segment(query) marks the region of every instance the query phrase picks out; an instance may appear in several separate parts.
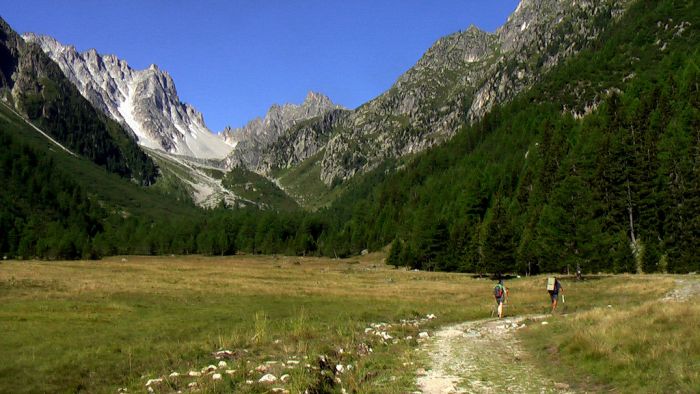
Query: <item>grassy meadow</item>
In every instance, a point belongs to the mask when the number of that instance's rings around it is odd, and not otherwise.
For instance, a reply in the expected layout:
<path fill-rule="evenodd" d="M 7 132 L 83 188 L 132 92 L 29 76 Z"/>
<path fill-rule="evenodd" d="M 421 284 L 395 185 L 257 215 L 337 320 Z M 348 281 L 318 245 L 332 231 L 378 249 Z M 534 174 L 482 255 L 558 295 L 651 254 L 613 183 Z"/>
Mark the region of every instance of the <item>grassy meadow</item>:
<path fill-rule="evenodd" d="M 492 281 L 459 274 L 396 270 L 382 263 L 383 255 L 374 254 L 345 260 L 277 256 L 191 257 L 116 257 L 94 262 L 0 262 L 0 392 L 115 392 L 122 387 L 131 392 L 144 392 L 147 379 L 166 378 L 152 387 L 157 392 L 185 391 L 193 381 L 203 392 L 269 392 L 271 388 L 282 388 L 292 392 L 315 391 L 403 393 L 415 390 L 415 371 L 423 362 L 415 351 L 418 334 L 452 322 L 489 317 L 493 308 Z M 578 324 L 593 327 L 583 335 L 597 335 L 599 325 L 625 326 L 620 322 L 600 322 L 596 314 L 609 304 L 642 321 L 651 304 L 674 286 L 672 277 L 610 276 L 578 283 L 563 279 L 567 303 L 561 309 L 571 316 L 553 319 L 556 336 L 551 340 L 563 347 L 572 333 L 563 327 Z M 509 280 L 510 297 L 506 315 L 546 312 L 549 301 L 544 289 L 544 276 Z M 215 382 L 210 374 L 199 377 L 182 376 L 219 362 L 211 353 L 227 349 L 233 352 L 219 371 L 223 378 Z M 270 385 L 257 382 L 264 374 L 289 375 L 289 380 Z M 537 328 L 524 332 L 534 350 L 541 351 Z M 685 327 L 681 335 L 691 335 L 697 346 L 697 334 Z M 334 375 L 331 370 L 341 363 L 345 372 Z M 651 323 L 640 326 L 646 331 L 658 328 Z M 578 341 L 599 339 L 582 336 Z M 425 319 L 428 314 L 437 315 L 433 320 Z M 173 371 L 182 375 L 168 378 Z M 584 370 L 595 377 L 595 371 Z"/>
<path fill-rule="evenodd" d="M 700 393 L 700 314 L 700 297 L 696 294 L 687 299 L 678 301 L 662 300 L 658 297 L 638 305 L 622 307 L 615 298 L 610 301 L 610 306 L 601 306 L 564 318 L 552 319 L 549 326 L 533 325 L 523 332 L 523 338 L 537 362 L 561 380 L 566 381 L 579 390 L 589 392 L 610 391 L 636 393 Z M 658 285 L 657 277 L 650 277 L 647 283 L 632 283 L 627 287 L 630 292 L 642 285 L 642 292 Z"/>

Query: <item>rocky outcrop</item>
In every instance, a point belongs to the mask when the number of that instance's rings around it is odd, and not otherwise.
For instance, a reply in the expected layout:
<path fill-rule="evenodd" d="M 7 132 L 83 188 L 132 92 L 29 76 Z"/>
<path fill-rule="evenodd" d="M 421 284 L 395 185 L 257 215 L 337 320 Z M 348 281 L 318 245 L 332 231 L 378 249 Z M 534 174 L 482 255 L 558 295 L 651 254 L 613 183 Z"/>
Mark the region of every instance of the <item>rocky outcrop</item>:
<path fill-rule="evenodd" d="M 411 69 L 401 76 L 390 90 L 344 117 L 331 132 L 322 134 L 322 138 L 327 138 L 321 162 L 321 180 L 327 185 L 346 180 L 358 173 L 370 170 L 387 158 L 396 157 L 418 152 L 452 137 L 463 124 L 478 120 L 497 104 L 506 102 L 537 82 L 548 70 L 582 49 L 616 18 L 621 15 L 629 1 L 599 0 L 523 0 L 503 26 L 493 33 L 484 32 L 473 26 L 464 31 L 439 39 Z"/>
<path fill-rule="evenodd" d="M 170 153 L 199 158 L 224 158 L 232 149 L 224 140 L 208 129 L 201 114 L 190 105 L 180 102 L 173 80 L 169 74 L 153 65 L 144 70 L 134 70 L 126 62 L 113 55 L 101 55 L 93 49 L 80 53 L 72 46 L 63 45 L 51 37 L 27 33 L 23 37 L 26 41 L 36 43 L 58 64 L 65 75 L 91 103 L 95 107 L 124 126 L 130 129 L 140 145 Z"/>
<path fill-rule="evenodd" d="M 241 128 L 235 129 L 228 127 L 220 134 L 230 144 L 235 147 L 225 161 L 225 167 L 230 168 L 241 166 L 254 171 L 265 174 L 272 168 L 285 166 L 289 163 L 296 163 L 314 154 L 323 143 L 323 132 L 316 128 L 312 130 L 313 122 L 305 122 L 311 119 L 324 116 L 330 112 L 337 113 L 343 108 L 336 105 L 325 95 L 313 92 L 309 92 L 304 102 L 299 105 L 292 104 L 274 105 L 270 108 L 264 118 L 256 118 Z M 331 119 L 338 115 L 330 115 Z M 315 133 L 311 137 L 308 133 Z"/>

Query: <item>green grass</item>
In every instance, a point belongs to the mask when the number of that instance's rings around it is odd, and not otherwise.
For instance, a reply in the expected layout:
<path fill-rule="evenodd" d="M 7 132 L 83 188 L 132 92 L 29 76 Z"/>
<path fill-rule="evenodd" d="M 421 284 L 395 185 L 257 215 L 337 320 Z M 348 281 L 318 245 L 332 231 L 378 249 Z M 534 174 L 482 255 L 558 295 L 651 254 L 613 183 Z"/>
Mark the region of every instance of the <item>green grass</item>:
<path fill-rule="evenodd" d="M 268 209 L 270 208 L 278 210 L 290 211 L 298 209 L 299 205 L 289 196 L 272 182 L 264 177 L 251 171 L 237 167 L 226 173 L 221 184 L 239 196 L 256 203 Z"/>
<path fill-rule="evenodd" d="M 327 207 L 345 191 L 346 187 L 339 186 L 330 188 L 321 181 L 321 162 L 324 150 L 321 150 L 295 167 L 275 171 L 272 175 L 276 178 L 283 187 L 286 193 L 292 197 L 299 205 L 305 209 L 313 211 L 317 210 L 323 207 Z"/>
<path fill-rule="evenodd" d="M 610 391 L 630 393 L 700 392 L 700 336 L 697 329 L 700 325 L 700 307 L 697 303 L 698 298 L 684 302 L 663 302 L 658 300 L 663 294 L 663 287 L 659 287 L 659 281 L 667 280 L 656 277 L 640 277 L 629 285 L 626 292 L 618 295 L 608 293 L 605 298 L 607 305 L 601 305 L 576 315 L 551 320 L 548 326 L 534 324 L 522 332 L 522 339 L 534 355 L 533 359 L 561 380 L 570 382 L 574 388 L 583 391 Z M 644 297 L 639 297 L 637 292 L 646 293 Z M 630 293 L 635 301 L 630 302 Z"/>
<path fill-rule="evenodd" d="M 420 364 L 414 351 L 418 342 L 402 338 L 449 323 L 488 317 L 492 307 L 492 281 L 473 279 L 469 275 L 395 270 L 381 264 L 381 254 L 350 260 L 336 260 L 271 256 L 219 258 L 183 257 L 108 259 L 98 262 L 0 262 L 0 359 L 0 392 L 115 392 L 118 387 L 128 387 L 130 392 L 143 392 L 146 379 L 166 376 L 175 371 L 183 374 L 217 362 L 210 353 L 223 348 L 236 352 L 236 358 L 227 362 L 236 372 L 215 385 L 210 377 L 173 379 L 159 389 L 165 391 L 181 389 L 195 380 L 208 392 L 267 392 L 270 387 L 246 382 L 263 376 L 254 369 L 266 361 L 300 360 L 301 365 L 294 369 L 272 366 L 270 372 L 279 377 L 285 372 L 292 376 L 289 383 L 276 385 L 298 393 L 323 381 L 318 371 L 303 365 L 319 366 L 318 355 L 326 355 L 332 364 L 354 365 L 352 370 L 339 376 L 341 380 L 330 391 L 401 393 L 414 390 L 415 368 L 406 363 Z M 584 311 L 605 305 L 614 294 L 627 305 L 637 305 L 667 290 L 670 281 L 660 280 L 652 283 L 641 277 L 607 277 L 581 285 L 564 283 L 571 308 Z M 506 283 L 512 293 L 508 314 L 540 313 L 547 305 L 547 295 L 542 291 L 543 277 L 517 279 Z M 383 343 L 375 336 L 367 336 L 364 330 L 370 323 L 393 323 L 388 331 L 399 343 Z M 400 320 L 424 316 L 432 312 L 439 317 L 416 328 L 400 326 Z M 374 349 L 368 356 L 357 351 L 364 344 Z M 651 283 L 648 291 L 637 291 L 643 283 Z M 628 289 L 635 292 L 619 296 Z"/>

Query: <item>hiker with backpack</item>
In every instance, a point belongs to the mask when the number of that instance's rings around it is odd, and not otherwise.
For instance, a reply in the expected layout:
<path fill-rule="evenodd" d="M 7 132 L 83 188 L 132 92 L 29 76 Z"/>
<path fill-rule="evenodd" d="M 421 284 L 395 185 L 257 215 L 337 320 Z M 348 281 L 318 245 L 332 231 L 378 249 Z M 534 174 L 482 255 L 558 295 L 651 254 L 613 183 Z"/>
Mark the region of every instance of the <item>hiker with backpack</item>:
<path fill-rule="evenodd" d="M 547 280 L 547 290 L 549 294 L 551 299 L 552 307 L 551 313 L 553 314 L 555 312 L 557 305 L 559 292 L 561 291 L 563 294 L 563 288 L 558 280 L 554 277 L 548 277 Z"/>
<path fill-rule="evenodd" d="M 499 281 L 494 288 L 494 296 L 496 300 L 498 307 L 498 315 L 499 319 L 503 317 L 503 305 L 507 298 L 508 290 L 504 285 L 502 279 L 499 279 Z"/>

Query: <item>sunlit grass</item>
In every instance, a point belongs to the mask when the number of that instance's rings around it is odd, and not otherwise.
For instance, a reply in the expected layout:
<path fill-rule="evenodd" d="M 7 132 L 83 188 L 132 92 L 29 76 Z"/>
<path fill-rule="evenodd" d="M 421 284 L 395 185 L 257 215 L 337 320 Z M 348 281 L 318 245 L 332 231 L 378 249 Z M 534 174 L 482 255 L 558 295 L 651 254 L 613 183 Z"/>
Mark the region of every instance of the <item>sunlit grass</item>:
<path fill-rule="evenodd" d="M 0 385 L 0 392 L 115 392 L 118 387 L 128 387 L 130 391 L 143 391 L 146 380 L 199 369 L 217 362 L 211 354 L 225 348 L 236 354 L 227 367 L 237 371 L 215 383 L 209 377 L 169 379 L 157 388 L 163 391 L 185 389 L 188 382 L 197 381 L 201 388 L 211 392 L 267 392 L 271 387 L 256 383 L 263 373 L 254 369 L 266 361 L 299 360 L 299 367 L 289 368 L 276 364 L 268 371 L 278 376 L 290 374 L 289 382 L 275 385 L 295 392 L 324 383 L 319 371 L 304 366 L 319 367 L 318 355 L 327 355 L 329 362 L 353 366 L 352 370 L 341 375 L 332 390 L 399 393 L 414 390 L 414 371 L 415 349 L 417 332 L 453 322 L 488 317 L 494 304 L 492 295 L 493 281 L 473 278 L 468 275 L 395 270 L 382 264 L 380 254 L 345 260 L 268 256 L 238 256 L 229 258 L 181 257 L 142 257 L 112 258 L 97 262 L 4 262 L 0 264 Z M 564 281 L 568 311 L 583 310 L 607 305 L 613 297 L 620 306 L 635 306 L 662 293 L 671 286 L 670 280 L 658 279 L 651 281 L 638 277 L 610 277 L 578 284 Z M 507 314 L 539 313 L 548 308 L 543 276 L 506 281 L 511 293 Z M 394 323 L 390 333 L 398 341 L 385 344 L 364 332 L 370 323 Z M 431 312 L 439 317 L 418 327 L 400 327 L 399 320 L 424 317 Z M 374 350 L 366 355 L 365 345 Z"/>
<path fill-rule="evenodd" d="M 619 297 L 609 298 L 610 308 L 606 305 L 563 318 L 552 320 L 550 325 L 544 326 L 535 324 L 523 332 L 525 343 L 536 352 L 537 358 L 543 367 L 556 365 L 551 371 L 587 390 L 614 390 L 618 392 L 650 393 L 665 392 L 700 392 L 700 307 L 697 303 L 698 298 L 684 302 L 665 302 L 658 300 L 667 288 L 668 278 L 649 277 L 647 281 L 632 281 L 621 286 L 623 298 L 633 293 L 660 294 L 654 300 L 627 307 L 618 303 Z"/>

